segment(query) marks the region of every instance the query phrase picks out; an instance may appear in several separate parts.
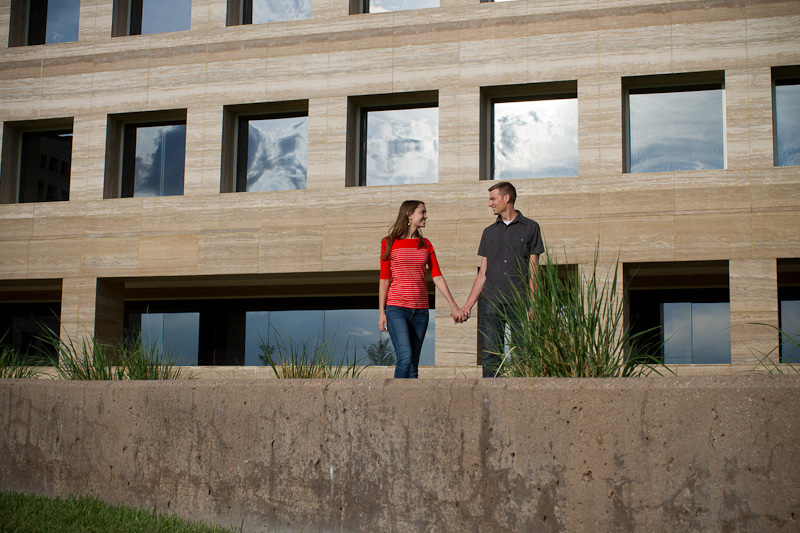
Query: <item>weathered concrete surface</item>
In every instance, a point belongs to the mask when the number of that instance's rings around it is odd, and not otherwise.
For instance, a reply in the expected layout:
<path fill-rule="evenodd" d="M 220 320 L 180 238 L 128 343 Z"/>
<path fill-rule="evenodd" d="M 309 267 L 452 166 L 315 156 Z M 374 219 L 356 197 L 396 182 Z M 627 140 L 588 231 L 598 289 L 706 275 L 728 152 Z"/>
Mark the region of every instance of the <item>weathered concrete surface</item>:
<path fill-rule="evenodd" d="M 0 487 L 50 495 L 91 494 L 106 500 L 165 510 L 252 530 L 355 531 L 797 531 L 800 524 L 800 382 L 799 376 L 748 376 L 607 380 L 358 380 L 322 381 L 245 380 L 119 383 L 60 382 L 44 380 L 0 380 L 0 411 L 2 415 Z"/>

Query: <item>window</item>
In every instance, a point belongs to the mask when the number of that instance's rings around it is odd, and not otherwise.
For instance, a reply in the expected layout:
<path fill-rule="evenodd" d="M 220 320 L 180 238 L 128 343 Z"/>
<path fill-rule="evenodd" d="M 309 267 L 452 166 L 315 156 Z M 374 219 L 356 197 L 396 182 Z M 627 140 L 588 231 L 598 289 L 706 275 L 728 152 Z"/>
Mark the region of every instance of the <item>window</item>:
<path fill-rule="evenodd" d="M 0 178 L 0 197 L 3 203 L 21 203 L 63 201 L 69 200 L 70 173 L 72 146 L 72 118 L 52 121 L 8 122 L 4 124 L 3 145 L 2 178 Z"/>
<path fill-rule="evenodd" d="M 578 176 L 578 107 L 576 82 L 563 82 L 482 88 L 481 130 L 483 134 L 481 156 L 481 179 L 510 180 L 532 178 Z"/>
<path fill-rule="evenodd" d="M 74 42 L 78 40 L 80 0 L 11 0 L 11 22 L 9 36 L 9 47 L 70 42 Z"/>
<path fill-rule="evenodd" d="M 633 334 L 641 333 L 646 343 L 659 347 L 665 364 L 731 364 L 730 311 L 727 261 L 707 261 L 702 262 L 625 264 L 624 269 L 629 288 L 628 302 Z"/>
<path fill-rule="evenodd" d="M 40 279 L 38 280 L 8 280 L 0 282 L 0 349 L 12 349 L 27 365 L 47 365 L 49 357 L 57 357 L 56 349 L 46 339 L 50 332 L 60 333 L 61 289 L 61 280 L 53 279 Z"/>
<path fill-rule="evenodd" d="M 112 37 L 131 35 L 144 35 L 189 30 L 191 21 L 191 0 L 114 0 L 113 15 Z"/>
<path fill-rule="evenodd" d="M 221 182 L 221 192 L 239 192 L 307 189 L 308 119 L 308 101 L 295 101 L 269 104 L 225 106 L 223 122 L 223 174 Z"/>
<path fill-rule="evenodd" d="M 284 0 L 280 2 L 271 2 L 267 0 L 228 0 L 228 26 L 280 22 L 285 21 L 302 20 L 311 18 L 311 0 Z"/>
<path fill-rule="evenodd" d="M 439 7 L 439 0 L 350 0 L 350 14 L 365 13 L 379 13 Z"/>
<path fill-rule="evenodd" d="M 109 116 L 109 124 L 107 140 L 106 181 L 105 198 L 169 196 L 183 194 L 186 132 L 185 110 L 174 112 L 134 114 Z M 157 121 L 156 117 L 165 118 Z"/>
<path fill-rule="evenodd" d="M 781 362 L 796 364 L 800 362 L 800 259 L 778 259 L 777 264 L 779 308 L 779 325 L 782 332 L 780 343 L 780 358 Z"/>
<path fill-rule="evenodd" d="M 706 73 L 663 76 L 645 76 L 633 78 L 623 78 L 626 147 L 625 171 L 634 173 L 715 169 L 725 168 L 725 130 L 724 80 L 722 71 Z"/>
<path fill-rule="evenodd" d="M 348 108 L 348 125 L 347 186 L 399 185 L 408 184 L 434 183 L 438 181 L 438 92 L 431 92 L 365 97 L 350 97 Z"/>
<path fill-rule="evenodd" d="M 772 68 L 773 88 L 774 146 L 775 166 L 793 166 L 800 165 L 800 66 L 795 67 Z"/>

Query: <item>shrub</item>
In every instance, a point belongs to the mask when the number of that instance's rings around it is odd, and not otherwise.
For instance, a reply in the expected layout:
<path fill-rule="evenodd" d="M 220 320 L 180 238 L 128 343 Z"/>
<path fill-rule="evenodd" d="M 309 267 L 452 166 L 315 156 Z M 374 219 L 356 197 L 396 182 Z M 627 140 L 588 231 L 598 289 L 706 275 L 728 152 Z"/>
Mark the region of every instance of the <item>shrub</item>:
<path fill-rule="evenodd" d="M 259 341 L 260 358 L 268 363 L 277 378 L 323 379 L 332 378 L 358 378 L 363 371 L 364 367 L 360 365 L 354 350 L 352 360 L 346 356 L 347 349 L 337 364 L 337 354 L 331 350 L 329 342 L 318 338 L 313 346 L 307 339 L 297 342 L 289 336 L 285 338 L 275 330 L 277 347 L 266 344 L 262 337 Z"/>
<path fill-rule="evenodd" d="M 0 343 L 0 378 L 36 378 L 41 374 L 41 370 L 35 366 L 28 366 L 25 362 L 24 358 L 19 355 L 12 347 Z"/>

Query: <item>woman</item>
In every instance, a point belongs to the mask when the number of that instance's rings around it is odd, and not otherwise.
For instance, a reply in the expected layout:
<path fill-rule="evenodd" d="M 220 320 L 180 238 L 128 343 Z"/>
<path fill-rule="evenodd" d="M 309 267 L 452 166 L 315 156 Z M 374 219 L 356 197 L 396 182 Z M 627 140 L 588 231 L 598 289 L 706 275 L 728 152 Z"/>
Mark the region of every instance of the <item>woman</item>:
<path fill-rule="evenodd" d="M 401 205 L 397 218 L 388 235 L 382 240 L 380 281 L 379 286 L 379 326 L 381 331 L 388 331 L 396 353 L 395 378 L 417 378 L 420 354 L 428 323 L 428 296 L 426 274 L 429 268 L 435 285 L 450 304 L 452 316 L 456 322 L 462 322 L 464 318 L 462 310 L 458 307 L 450 292 L 438 265 L 433 247 L 429 241 L 422 236 L 420 229 L 425 227 L 427 216 L 425 203 L 415 200 L 407 200 Z"/>

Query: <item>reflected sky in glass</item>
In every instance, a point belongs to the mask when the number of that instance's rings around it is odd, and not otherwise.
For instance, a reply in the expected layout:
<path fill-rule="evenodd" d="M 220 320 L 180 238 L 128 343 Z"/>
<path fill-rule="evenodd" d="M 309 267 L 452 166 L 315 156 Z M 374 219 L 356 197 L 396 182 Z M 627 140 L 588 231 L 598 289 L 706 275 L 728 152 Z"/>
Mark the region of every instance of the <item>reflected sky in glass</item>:
<path fill-rule="evenodd" d="M 429 183 L 438 182 L 438 107 L 409 109 L 376 111 L 369 111 L 367 115 L 367 137 L 366 186 Z"/>
<path fill-rule="evenodd" d="M 253 0 L 252 7 L 252 24 L 308 19 L 311 17 L 311 0 Z"/>
<path fill-rule="evenodd" d="M 729 302 L 709 303 L 699 303 L 679 302 L 662 304 L 665 364 L 729 364 L 731 360 L 730 317 L 730 306 Z"/>
<path fill-rule="evenodd" d="M 800 84 L 793 84 L 789 85 L 775 85 L 775 117 L 777 138 L 775 143 L 776 151 L 776 166 L 789 166 L 800 165 Z"/>
<path fill-rule="evenodd" d="M 290 337 L 296 344 L 306 339 L 309 346 L 314 346 L 318 341 L 325 340 L 336 355 L 334 362 L 338 364 L 345 355 L 351 360 L 354 352 L 362 365 L 368 365 L 367 348 L 381 339 L 378 327 L 378 309 L 346 309 L 339 310 L 261 311 L 247 312 L 246 320 L 245 364 L 259 366 L 264 364 L 260 357 L 259 334 L 267 344 L 279 349 L 281 345 L 288 346 Z M 420 366 L 434 366 L 435 320 L 431 311 L 429 324 L 420 359 Z"/>
<path fill-rule="evenodd" d="M 494 171 L 492 179 L 499 180 L 512 180 L 545 177 L 578 176 L 578 105 L 576 97 L 567 99 L 556 99 L 494 103 Z"/>
<path fill-rule="evenodd" d="M 199 343 L 199 329 L 200 317 L 199 313 L 150 313 L 141 315 L 141 322 L 142 340 L 145 345 L 153 345 L 168 353 L 175 359 L 178 366 L 194 366 L 198 365 Z"/>
<path fill-rule="evenodd" d="M 391 12 L 415 9 L 419 9 L 439 7 L 439 0 L 369 0 L 369 4 L 368 13 L 374 13 Z"/>
<path fill-rule="evenodd" d="M 157 126 L 137 127 L 136 132 L 134 191 L 134 197 L 145 197 L 179 195 L 183 195 L 186 129 L 186 125 L 172 125 L 170 126 Z"/>
<path fill-rule="evenodd" d="M 74 42 L 78 40 L 80 0 L 48 0 L 47 5 L 47 13 L 45 43 L 49 44 L 53 43 Z"/>
<path fill-rule="evenodd" d="M 271 119 L 249 120 L 248 143 L 247 191 L 265 191 L 305 189 L 307 180 L 308 131 L 308 117 L 293 117 Z"/>
<path fill-rule="evenodd" d="M 723 93 L 721 89 L 639 94 L 630 93 L 629 98 L 630 124 L 630 172 L 686 171 L 724 168 L 724 124 Z"/>
<path fill-rule="evenodd" d="M 800 301 L 784 300 L 781 303 L 781 330 L 796 341 L 800 342 Z M 793 363 L 800 363 L 800 347 L 789 340 L 784 336 L 782 340 L 782 361 Z"/>
<path fill-rule="evenodd" d="M 142 35 L 189 30 L 191 18 L 191 0 L 143 0 L 142 7 L 142 22 L 141 33 Z"/>

